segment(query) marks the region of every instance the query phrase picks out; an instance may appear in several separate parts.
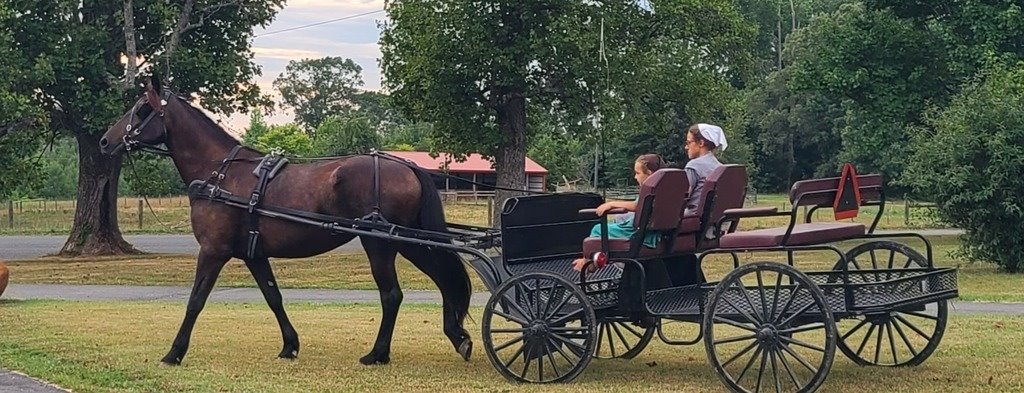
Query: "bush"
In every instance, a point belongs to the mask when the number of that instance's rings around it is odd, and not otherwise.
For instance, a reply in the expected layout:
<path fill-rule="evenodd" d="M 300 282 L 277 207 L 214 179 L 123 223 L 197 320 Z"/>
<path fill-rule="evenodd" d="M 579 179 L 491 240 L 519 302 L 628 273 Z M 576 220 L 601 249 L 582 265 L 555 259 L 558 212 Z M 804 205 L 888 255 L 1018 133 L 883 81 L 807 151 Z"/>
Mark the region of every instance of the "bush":
<path fill-rule="evenodd" d="M 1024 128 L 1024 62 L 1013 68 L 988 72 L 981 82 L 970 86 L 946 108 L 930 115 L 927 122 L 929 129 L 917 130 L 914 141 L 914 156 L 910 161 L 905 181 L 920 194 L 934 197 L 942 219 L 966 230 L 963 246 L 964 254 L 974 260 L 994 261 L 1007 272 L 1024 271 L 1024 242 L 1020 239 L 1024 230 Z"/>

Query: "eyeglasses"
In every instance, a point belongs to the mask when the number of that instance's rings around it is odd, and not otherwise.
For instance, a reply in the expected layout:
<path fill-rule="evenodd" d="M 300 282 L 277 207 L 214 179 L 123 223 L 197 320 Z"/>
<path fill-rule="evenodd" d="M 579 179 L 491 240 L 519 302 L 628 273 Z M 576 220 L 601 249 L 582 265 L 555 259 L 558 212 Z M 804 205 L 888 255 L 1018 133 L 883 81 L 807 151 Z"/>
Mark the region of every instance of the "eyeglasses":
<path fill-rule="evenodd" d="M 685 140 L 685 142 L 684 146 L 688 146 L 688 145 L 697 143 L 697 141 L 693 140 Z"/>

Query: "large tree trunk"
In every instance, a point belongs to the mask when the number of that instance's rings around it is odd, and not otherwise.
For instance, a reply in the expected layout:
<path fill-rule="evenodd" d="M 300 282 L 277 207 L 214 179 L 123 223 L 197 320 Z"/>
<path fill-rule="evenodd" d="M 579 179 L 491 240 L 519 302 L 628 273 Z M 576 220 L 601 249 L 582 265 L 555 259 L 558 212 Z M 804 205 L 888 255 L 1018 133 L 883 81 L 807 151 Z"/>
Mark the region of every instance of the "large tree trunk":
<path fill-rule="evenodd" d="M 118 181 L 120 174 L 122 160 L 121 156 L 107 156 L 100 152 L 98 143 L 99 137 L 86 132 L 77 132 L 75 136 L 77 141 L 79 158 L 79 176 L 77 190 L 78 195 L 74 221 L 69 238 L 59 254 L 63 256 L 94 255 L 111 255 L 131 253 L 139 253 L 123 237 L 119 229 L 117 218 L 117 207 Z"/>
<path fill-rule="evenodd" d="M 526 108 L 525 99 L 522 95 L 514 94 L 501 105 L 497 107 L 497 120 L 501 136 L 501 141 L 495 156 L 497 183 L 499 187 L 515 189 L 526 189 L 526 175 L 525 171 L 526 155 Z M 523 193 L 508 191 L 496 190 L 496 194 L 492 221 L 496 227 L 500 224 L 500 212 L 505 200 L 513 196 L 523 195 Z"/>

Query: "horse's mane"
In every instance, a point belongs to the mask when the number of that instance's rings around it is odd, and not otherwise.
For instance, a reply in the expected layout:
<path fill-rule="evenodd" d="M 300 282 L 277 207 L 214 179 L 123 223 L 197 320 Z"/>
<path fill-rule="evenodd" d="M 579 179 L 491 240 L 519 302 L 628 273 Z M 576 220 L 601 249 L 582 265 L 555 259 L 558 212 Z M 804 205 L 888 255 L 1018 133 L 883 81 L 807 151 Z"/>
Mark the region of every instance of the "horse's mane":
<path fill-rule="evenodd" d="M 204 126 L 218 132 L 213 132 L 209 133 L 209 137 L 219 139 L 219 141 L 233 145 L 242 143 L 240 141 L 231 135 L 220 125 L 212 119 L 202 110 L 198 108 L 186 99 L 182 97 L 177 97 L 189 110 L 192 117 Z"/>

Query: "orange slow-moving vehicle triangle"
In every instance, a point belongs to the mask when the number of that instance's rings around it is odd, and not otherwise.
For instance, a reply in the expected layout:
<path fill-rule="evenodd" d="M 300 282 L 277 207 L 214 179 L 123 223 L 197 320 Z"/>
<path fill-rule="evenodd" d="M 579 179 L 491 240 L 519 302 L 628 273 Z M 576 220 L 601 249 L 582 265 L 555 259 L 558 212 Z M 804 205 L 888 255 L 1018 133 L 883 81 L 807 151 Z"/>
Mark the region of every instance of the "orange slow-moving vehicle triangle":
<path fill-rule="evenodd" d="M 861 199 L 856 171 L 851 163 L 845 163 L 841 173 L 837 190 L 836 196 L 833 203 L 833 209 L 836 220 L 854 218 L 858 216 Z"/>

